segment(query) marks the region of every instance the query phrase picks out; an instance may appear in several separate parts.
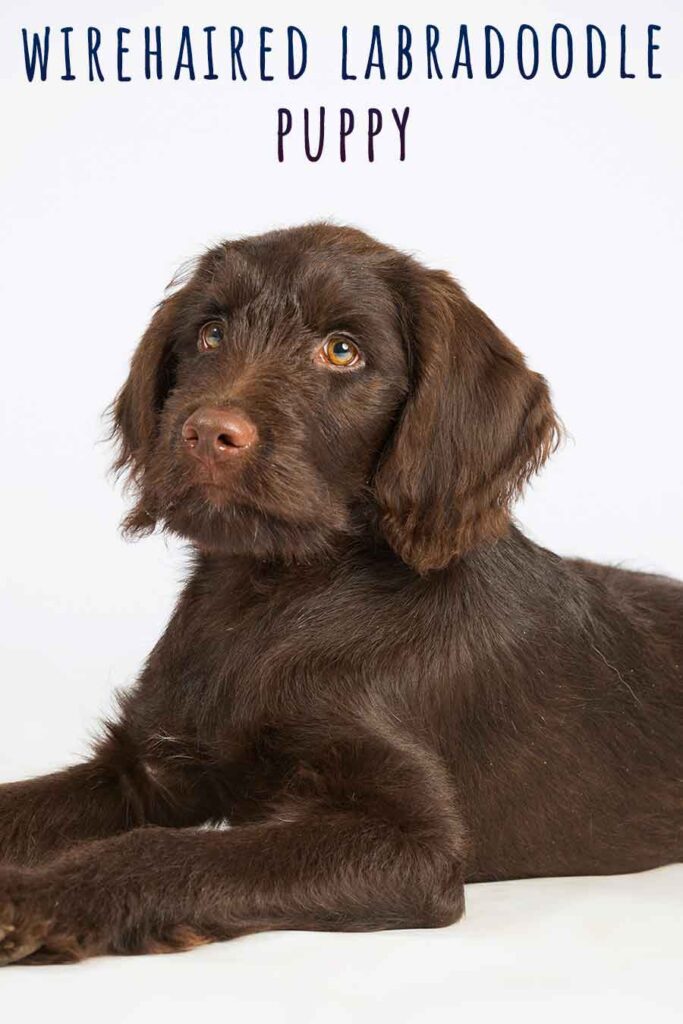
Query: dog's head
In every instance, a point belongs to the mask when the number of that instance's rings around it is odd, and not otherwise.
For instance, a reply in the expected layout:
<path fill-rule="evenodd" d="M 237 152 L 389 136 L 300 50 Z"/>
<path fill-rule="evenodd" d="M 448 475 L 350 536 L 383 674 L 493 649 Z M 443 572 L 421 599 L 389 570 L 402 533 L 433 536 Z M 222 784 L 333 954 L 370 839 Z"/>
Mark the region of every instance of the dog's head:
<path fill-rule="evenodd" d="M 418 573 L 440 568 L 472 548 L 502 536 L 508 527 L 510 503 L 557 442 L 558 428 L 544 379 L 526 368 L 523 357 L 445 272 L 433 271 L 356 230 L 317 224 L 223 244 L 203 256 L 186 282 L 162 302 L 133 357 L 130 374 L 113 407 L 114 429 L 120 445 L 118 468 L 129 470 L 138 500 L 125 524 L 133 533 L 151 529 L 157 522 L 208 550 L 250 554 L 260 558 L 311 559 L 345 535 L 378 532 Z"/>

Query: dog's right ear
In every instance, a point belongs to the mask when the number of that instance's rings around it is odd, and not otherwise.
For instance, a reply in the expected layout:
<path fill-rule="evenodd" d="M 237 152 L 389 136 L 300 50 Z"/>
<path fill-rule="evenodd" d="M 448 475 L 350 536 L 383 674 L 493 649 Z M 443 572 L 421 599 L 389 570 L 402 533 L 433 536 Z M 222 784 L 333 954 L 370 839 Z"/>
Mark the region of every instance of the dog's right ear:
<path fill-rule="evenodd" d="M 159 305 L 132 358 L 128 377 L 111 406 L 110 415 L 112 426 L 111 434 L 118 447 L 114 468 L 116 472 L 127 472 L 133 485 L 138 485 L 156 440 L 159 426 L 159 413 L 174 382 L 174 360 L 172 352 L 175 326 L 183 299 L 184 287 L 163 300 Z"/>

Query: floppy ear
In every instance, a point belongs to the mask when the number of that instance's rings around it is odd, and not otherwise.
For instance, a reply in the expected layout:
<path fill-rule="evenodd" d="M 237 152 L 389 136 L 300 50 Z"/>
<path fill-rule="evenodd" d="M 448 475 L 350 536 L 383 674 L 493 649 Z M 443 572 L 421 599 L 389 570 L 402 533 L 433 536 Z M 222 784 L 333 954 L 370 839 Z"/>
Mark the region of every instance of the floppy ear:
<path fill-rule="evenodd" d="M 110 407 L 111 433 L 118 446 L 114 467 L 116 472 L 128 471 L 132 484 L 139 486 L 148 457 L 152 452 L 158 431 L 158 418 L 165 399 L 174 382 L 175 360 L 171 351 L 174 338 L 174 328 L 182 298 L 183 288 L 160 303 L 132 358 L 128 378 Z M 134 522 L 132 515 L 127 522 L 128 528 L 135 530 L 143 526 Z M 152 520 L 144 525 L 151 528 L 154 524 Z"/>
<path fill-rule="evenodd" d="M 417 274 L 405 297 L 404 322 L 413 359 L 414 386 L 378 467 L 375 482 L 381 527 L 389 543 L 405 562 L 421 573 L 440 568 L 479 545 L 499 538 L 508 530 L 510 504 L 560 441 L 560 429 L 544 378 L 528 369 L 521 354 L 445 272 L 417 268 Z"/>

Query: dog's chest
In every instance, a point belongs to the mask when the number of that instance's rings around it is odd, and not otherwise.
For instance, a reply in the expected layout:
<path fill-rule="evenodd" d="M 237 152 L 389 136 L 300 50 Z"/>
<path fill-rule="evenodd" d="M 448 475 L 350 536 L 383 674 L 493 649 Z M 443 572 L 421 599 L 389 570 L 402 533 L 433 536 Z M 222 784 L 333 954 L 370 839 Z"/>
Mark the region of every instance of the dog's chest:
<path fill-rule="evenodd" d="M 437 617 L 427 594 L 417 593 L 389 578 L 349 571 L 305 576 L 299 572 L 290 579 L 212 573 L 192 582 L 159 651 L 165 707 L 156 709 L 163 714 L 173 713 L 182 732 L 191 732 L 213 745 L 227 743 L 228 738 L 266 726 L 353 710 L 381 680 L 405 678 L 412 663 L 416 674 L 424 681 L 427 663 L 436 646 L 448 642 L 438 630 L 447 628 L 447 617 Z"/>

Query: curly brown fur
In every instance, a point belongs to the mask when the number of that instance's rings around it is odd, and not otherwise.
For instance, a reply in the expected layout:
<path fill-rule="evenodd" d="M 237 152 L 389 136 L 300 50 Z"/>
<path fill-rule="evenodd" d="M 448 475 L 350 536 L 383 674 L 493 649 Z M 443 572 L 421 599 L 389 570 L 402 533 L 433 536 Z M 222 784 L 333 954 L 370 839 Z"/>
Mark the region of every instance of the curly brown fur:
<path fill-rule="evenodd" d="M 47 777 L 0 786 L 0 962 L 49 963 L 99 954 L 169 951 L 265 929 L 363 929 L 442 926 L 462 915 L 464 881 L 540 875 L 634 871 L 679 859 L 683 848 L 682 638 L 683 586 L 673 580 L 560 558 L 526 539 L 511 522 L 511 503 L 556 445 L 561 432 L 545 382 L 452 279 L 352 229 L 317 224 L 224 244 L 206 253 L 156 311 L 112 410 L 119 470 L 128 474 L 135 501 L 125 527 L 135 535 L 158 527 L 185 537 L 195 547 L 192 568 L 170 623 L 89 761 Z M 326 337 L 352 338 L 364 357 L 353 369 L 329 366 L 320 356 Z M 212 350 L 197 344 L 206 323 L 219 323 L 222 343 Z"/>

